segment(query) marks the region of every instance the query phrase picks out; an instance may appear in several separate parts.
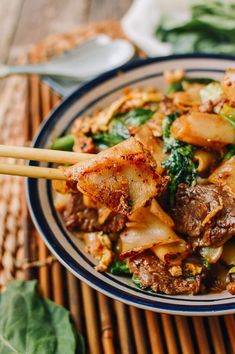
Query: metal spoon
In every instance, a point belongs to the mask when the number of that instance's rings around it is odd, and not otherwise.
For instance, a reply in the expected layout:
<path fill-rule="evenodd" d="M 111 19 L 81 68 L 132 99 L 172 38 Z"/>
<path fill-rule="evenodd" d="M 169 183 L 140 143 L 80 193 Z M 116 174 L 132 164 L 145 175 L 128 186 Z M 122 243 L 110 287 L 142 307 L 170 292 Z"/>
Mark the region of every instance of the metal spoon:
<path fill-rule="evenodd" d="M 105 35 L 99 35 L 92 39 L 65 53 L 56 59 L 53 59 L 45 63 L 32 65 L 14 66 L 0 65 L 0 78 L 1 78 L 14 74 L 36 74 L 40 75 L 79 81 L 86 81 L 104 72 L 115 68 L 129 61 L 134 55 L 134 48 L 132 44 L 125 40 L 121 39 L 115 40 L 111 40 L 111 38 Z"/>

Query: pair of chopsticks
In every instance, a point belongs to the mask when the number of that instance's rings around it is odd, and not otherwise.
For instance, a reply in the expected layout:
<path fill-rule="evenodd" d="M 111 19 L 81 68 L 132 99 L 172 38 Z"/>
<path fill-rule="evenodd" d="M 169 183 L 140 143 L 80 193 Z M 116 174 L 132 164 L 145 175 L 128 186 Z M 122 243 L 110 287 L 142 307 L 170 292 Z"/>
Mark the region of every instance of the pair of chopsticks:
<path fill-rule="evenodd" d="M 85 160 L 95 155 L 91 154 L 62 151 L 35 148 L 0 145 L 0 157 L 4 157 L 27 160 L 46 162 L 56 163 L 61 164 L 74 164 Z M 62 170 L 55 168 L 51 168 L 31 166 L 27 166 L 15 164 L 5 163 L 0 163 L 0 174 L 14 175 L 35 178 L 55 179 L 60 180 L 67 180 Z"/>

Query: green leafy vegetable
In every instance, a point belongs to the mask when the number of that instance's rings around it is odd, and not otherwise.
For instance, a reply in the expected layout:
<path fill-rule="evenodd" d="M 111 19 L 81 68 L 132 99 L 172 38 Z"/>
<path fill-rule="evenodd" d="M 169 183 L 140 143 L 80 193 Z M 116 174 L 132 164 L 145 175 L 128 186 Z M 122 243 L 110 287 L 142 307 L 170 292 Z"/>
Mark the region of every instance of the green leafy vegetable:
<path fill-rule="evenodd" d="M 163 121 L 162 126 L 163 139 L 165 143 L 168 143 L 170 138 L 171 138 L 171 134 L 170 129 L 172 124 L 177 117 L 179 117 L 179 114 L 176 112 L 165 117 Z"/>
<path fill-rule="evenodd" d="M 235 145 L 230 145 L 228 148 L 228 150 L 224 156 L 223 158 L 224 160 L 228 160 L 233 156 L 235 155 Z"/>
<path fill-rule="evenodd" d="M 176 81 L 178 82 L 174 82 L 170 84 L 167 91 L 167 95 L 169 95 L 175 92 L 184 91 L 183 84 L 182 86 L 182 81 Z"/>
<path fill-rule="evenodd" d="M 51 149 L 58 150 L 72 151 L 72 150 L 74 143 L 74 136 L 72 135 L 65 135 L 65 136 L 55 139 L 51 147 Z"/>
<path fill-rule="evenodd" d="M 235 128 L 235 108 L 228 105 L 229 104 L 224 104 L 219 114 L 230 123 L 233 128 Z"/>
<path fill-rule="evenodd" d="M 192 4 L 191 9 L 191 18 L 183 22 L 182 21 L 177 21 L 174 16 L 163 18 L 156 32 L 157 37 L 162 41 L 171 43 L 175 53 L 194 52 L 203 52 L 235 54 L 235 42 L 234 38 L 235 24 L 235 8 L 234 3 L 220 0 L 208 0 L 206 3 L 201 1 L 199 4 Z"/>
<path fill-rule="evenodd" d="M 47 299 L 43 299 L 37 292 L 37 285 L 36 281 L 23 282 L 19 281 L 14 281 L 8 286 L 6 291 L 0 294 L 0 353 L 5 354 L 11 353 L 24 354 L 40 354 L 44 353 L 49 354 L 85 354 L 83 339 L 75 334 L 74 329 L 69 318 L 69 312 L 62 307 L 55 304 L 51 301 Z"/>
<path fill-rule="evenodd" d="M 114 275 L 130 275 L 130 273 L 128 265 L 126 261 L 115 260 L 110 266 L 109 271 Z"/>
<path fill-rule="evenodd" d="M 129 138 L 130 136 L 130 134 L 123 121 L 118 119 L 119 118 L 114 118 L 111 123 L 110 128 L 109 130 L 111 135 L 115 136 L 119 136 L 120 137 L 124 140 Z"/>
<path fill-rule="evenodd" d="M 98 134 L 91 135 L 92 139 L 93 139 L 96 146 L 100 149 L 104 149 L 108 147 L 111 147 L 123 141 L 124 139 L 121 137 L 117 135 L 113 135 L 109 133 L 96 133 Z"/>
<path fill-rule="evenodd" d="M 134 109 L 127 113 L 126 115 L 122 116 L 121 120 L 125 125 L 126 126 L 140 126 L 147 122 L 148 120 L 152 118 L 154 112 L 152 110 L 148 109 L 138 108 L 140 109 Z"/>
<path fill-rule="evenodd" d="M 147 109 L 134 109 L 126 114 L 117 116 L 113 118 L 110 124 L 108 132 L 93 134 L 91 136 L 95 143 L 98 148 L 103 149 L 107 147 L 111 147 L 129 138 L 130 134 L 127 128 L 129 126 L 138 126 L 142 125 L 152 118 L 154 111 Z"/>
<path fill-rule="evenodd" d="M 209 78 L 195 78 L 185 77 L 181 80 L 176 82 L 171 83 L 168 88 L 167 93 L 167 95 L 169 95 L 175 92 L 185 91 L 185 86 L 188 84 L 208 84 L 212 82 L 214 82 L 215 81 Z"/>
<path fill-rule="evenodd" d="M 188 83 L 203 84 L 207 85 L 213 82 L 217 82 L 216 81 L 210 78 L 205 77 L 205 78 L 198 77 L 197 79 L 197 77 L 193 78 L 189 77 L 187 77 L 182 80 Z"/>
<path fill-rule="evenodd" d="M 176 139 L 171 135 L 170 129 L 171 125 L 178 115 L 175 113 L 165 117 L 162 127 L 163 135 L 163 139 L 165 143 L 165 150 L 170 153 L 169 157 L 161 164 L 166 168 L 167 174 L 171 180 L 169 184 L 170 200 L 171 206 L 174 202 L 176 189 L 180 183 L 186 183 L 190 185 L 193 183 L 196 178 L 196 167 L 193 161 L 193 152 L 195 148 L 191 145 L 187 144 Z"/>

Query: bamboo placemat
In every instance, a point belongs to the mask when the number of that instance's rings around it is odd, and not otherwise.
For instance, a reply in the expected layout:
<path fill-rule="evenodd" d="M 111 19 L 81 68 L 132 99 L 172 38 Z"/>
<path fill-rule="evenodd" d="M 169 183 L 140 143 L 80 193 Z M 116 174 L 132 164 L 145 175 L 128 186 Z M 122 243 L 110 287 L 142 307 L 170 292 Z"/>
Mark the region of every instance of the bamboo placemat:
<path fill-rule="evenodd" d="M 23 179 L 18 177 L 0 176 L 0 287 L 4 286 L 9 280 L 14 278 L 25 279 L 38 278 L 42 294 L 52 299 L 57 303 L 65 306 L 70 310 L 77 329 L 84 335 L 88 354 L 161 354 L 165 353 L 174 354 L 230 354 L 235 353 L 235 321 L 233 315 L 207 318 L 174 316 L 163 314 L 158 314 L 128 306 L 113 300 L 93 290 L 84 283 L 78 280 L 54 259 L 48 250 L 32 224 L 26 205 Z M 60 103 L 60 98 L 56 95 L 35 75 L 28 79 L 16 77 L 9 79 L 6 89 L 2 98 L 0 113 L 0 143 L 22 145 L 31 141 L 42 121 L 55 106 Z M 109 21 L 104 23 L 88 25 L 71 33 L 52 36 L 34 46 L 28 55 L 28 61 L 34 63 L 70 48 L 96 33 L 103 32 L 115 37 L 123 36 L 118 23 Z"/>

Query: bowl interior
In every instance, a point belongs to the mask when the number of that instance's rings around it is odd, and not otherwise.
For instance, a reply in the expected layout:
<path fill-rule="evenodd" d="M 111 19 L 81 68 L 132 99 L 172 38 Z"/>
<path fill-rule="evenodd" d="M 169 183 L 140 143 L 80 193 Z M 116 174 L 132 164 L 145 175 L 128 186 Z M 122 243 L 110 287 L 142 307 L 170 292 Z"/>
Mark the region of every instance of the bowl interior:
<path fill-rule="evenodd" d="M 232 296 L 227 292 L 216 294 L 189 296 L 170 296 L 143 291 L 135 287 L 129 278 L 114 276 L 107 273 L 98 273 L 94 268 L 95 260 L 85 252 L 83 242 L 67 231 L 53 205 L 53 194 L 50 181 L 28 179 L 27 184 L 28 201 L 33 219 L 38 229 L 51 251 L 59 258 L 61 262 L 77 276 L 98 290 L 121 301 L 147 309 L 177 314 L 198 315 L 222 314 L 234 312 L 234 301 Z M 210 56 L 179 56 L 160 59 L 154 59 L 133 63 L 120 70 L 110 72 L 91 82 L 79 89 L 66 99 L 51 115 L 42 127 L 34 143 L 34 147 L 49 148 L 53 139 L 65 133 L 77 117 L 87 115 L 96 108 L 106 106 L 120 95 L 125 87 L 155 86 L 164 91 L 166 89 L 163 75 L 163 71 L 179 68 L 185 68 L 189 77 L 209 77 L 220 80 L 226 68 L 232 67 L 234 58 Z M 40 166 L 49 166 L 45 163 L 39 163 Z M 34 166 L 39 164 L 31 162 Z"/>

